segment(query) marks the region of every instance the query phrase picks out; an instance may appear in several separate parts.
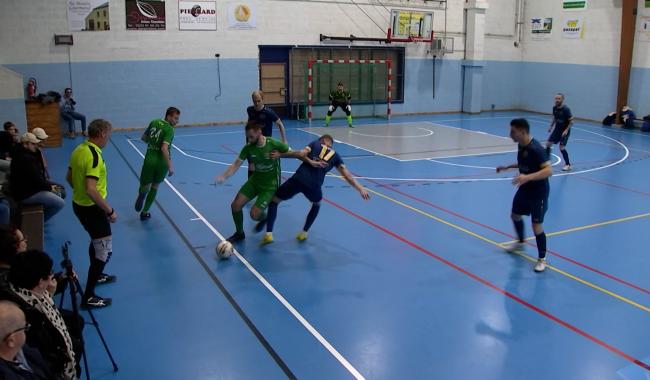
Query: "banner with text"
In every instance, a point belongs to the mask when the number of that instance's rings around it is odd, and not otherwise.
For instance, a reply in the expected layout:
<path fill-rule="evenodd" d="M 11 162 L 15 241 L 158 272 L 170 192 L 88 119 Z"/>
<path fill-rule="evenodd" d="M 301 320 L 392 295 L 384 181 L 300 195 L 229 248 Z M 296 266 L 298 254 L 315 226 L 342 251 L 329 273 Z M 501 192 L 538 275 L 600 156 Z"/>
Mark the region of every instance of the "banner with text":
<path fill-rule="evenodd" d="M 583 38 L 584 30 L 584 19 L 580 16 L 576 16 L 578 17 L 573 17 L 565 18 L 562 28 L 562 37 L 569 39 L 579 39 Z"/>
<path fill-rule="evenodd" d="M 217 22 L 216 1 L 179 1 L 179 30 L 217 30 Z"/>
<path fill-rule="evenodd" d="M 535 18 L 531 18 L 531 22 L 530 26 L 533 40 L 546 40 L 550 39 L 552 31 L 553 23 L 553 18 L 549 17 L 537 17 Z"/>
<path fill-rule="evenodd" d="M 126 0 L 126 30 L 166 30 L 165 4 L 164 0 Z"/>

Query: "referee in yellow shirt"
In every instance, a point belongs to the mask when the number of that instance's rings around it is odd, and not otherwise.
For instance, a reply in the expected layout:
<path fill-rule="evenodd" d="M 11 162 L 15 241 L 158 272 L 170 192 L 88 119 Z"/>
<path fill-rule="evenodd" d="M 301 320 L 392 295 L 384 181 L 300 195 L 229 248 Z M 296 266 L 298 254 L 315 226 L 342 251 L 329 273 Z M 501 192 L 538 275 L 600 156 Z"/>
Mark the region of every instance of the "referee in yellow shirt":
<path fill-rule="evenodd" d="M 112 127 L 108 121 L 102 119 L 92 120 L 88 128 L 89 138 L 77 146 L 72 153 L 66 178 L 73 190 L 73 211 L 91 238 L 89 249 L 90 263 L 86 285 L 81 307 L 92 308 L 99 308 L 111 305 L 111 298 L 103 298 L 93 293 L 97 284 L 114 282 L 117 278 L 103 273 L 104 268 L 112 254 L 112 235 L 110 223 L 117 222 L 117 213 L 106 200 L 107 190 L 107 175 L 105 163 L 102 156 L 102 148 L 106 146 L 110 138 Z"/>

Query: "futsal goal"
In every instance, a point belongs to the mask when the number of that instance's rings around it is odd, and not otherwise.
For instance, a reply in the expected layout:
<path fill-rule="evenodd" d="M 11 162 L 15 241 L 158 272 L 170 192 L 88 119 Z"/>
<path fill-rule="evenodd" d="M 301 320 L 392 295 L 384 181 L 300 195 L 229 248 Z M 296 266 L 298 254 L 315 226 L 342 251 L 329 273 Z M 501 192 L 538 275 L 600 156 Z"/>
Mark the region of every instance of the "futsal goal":
<path fill-rule="evenodd" d="M 329 97 L 330 91 L 334 90 L 339 82 L 343 83 L 346 90 L 350 92 L 351 98 L 352 113 L 354 117 L 383 117 L 389 119 L 391 115 L 392 85 L 392 61 L 388 59 L 314 59 L 307 62 L 306 82 L 307 88 L 307 116 L 310 126 L 313 119 L 324 119 L 329 105 Z"/>

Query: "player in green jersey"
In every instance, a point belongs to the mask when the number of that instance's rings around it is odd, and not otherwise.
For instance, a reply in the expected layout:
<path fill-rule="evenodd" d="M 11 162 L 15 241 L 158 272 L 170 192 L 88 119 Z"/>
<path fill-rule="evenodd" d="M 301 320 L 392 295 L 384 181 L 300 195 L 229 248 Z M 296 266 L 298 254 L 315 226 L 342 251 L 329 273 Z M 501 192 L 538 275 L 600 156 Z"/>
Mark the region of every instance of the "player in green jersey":
<path fill-rule="evenodd" d="M 236 228 L 236 232 L 226 240 L 232 242 L 242 241 L 245 237 L 243 229 L 243 208 L 247 203 L 256 198 L 255 204 L 251 207 L 250 215 L 253 220 L 263 222 L 266 218 L 266 209 L 280 183 L 280 162 L 278 158 L 278 153 L 284 153 L 282 157 L 299 157 L 301 151 L 289 152 L 288 145 L 272 138 L 264 136 L 262 132 L 263 124 L 250 120 L 246 126 L 246 133 L 248 144 L 243 147 L 239 155 L 223 174 L 216 178 L 217 183 L 221 184 L 238 170 L 245 160 L 250 159 L 254 166 L 254 171 L 252 175 L 240 189 L 230 206 Z"/>
<path fill-rule="evenodd" d="M 135 205 L 135 210 L 140 212 L 140 220 L 148 220 L 151 216 L 149 210 L 155 199 L 159 185 L 164 179 L 167 174 L 173 175 L 174 171 L 171 156 L 171 148 L 174 135 L 174 128 L 178 123 L 180 114 L 180 110 L 174 107 L 169 107 L 166 112 L 164 120 L 159 119 L 153 120 L 143 134 L 141 139 L 148 144 L 147 150 L 141 171 L 139 192 Z"/>

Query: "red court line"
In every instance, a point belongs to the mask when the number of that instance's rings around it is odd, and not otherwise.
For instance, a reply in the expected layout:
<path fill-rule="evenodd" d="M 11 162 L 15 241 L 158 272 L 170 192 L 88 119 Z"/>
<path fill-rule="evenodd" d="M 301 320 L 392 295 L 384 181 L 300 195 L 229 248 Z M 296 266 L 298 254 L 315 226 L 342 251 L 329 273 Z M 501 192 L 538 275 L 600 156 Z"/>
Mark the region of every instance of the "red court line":
<path fill-rule="evenodd" d="M 240 153 L 234 150 L 229 146 L 225 144 L 221 144 L 221 147 L 225 149 L 227 151 L 234 154 L 238 154 Z"/>
<path fill-rule="evenodd" d="M 618 189 L 626 191 L 635 193 L 646 196 L 650 196 L 650 193 L 642 191 L 632 189 L 615 184 L 614 184 L 604 181 L 594 179 L 580 175 L 576 175 L 577 178 L 584 180 L 589 181 L 607 186 Z"/>
<path fill-rule="evenodd" d="M 516 237 L 512 235 L 464 216 L 455 212 L 451 211 L 427 201 L 404 192 L 389 185 L 385 185 L 373 180 L 366 180 L 368 181 L 395 192 L 403 196 L 454 216 L 471 223 L 508 237 L 512 239 L 516 239 Z M 555 251 L 547 249 L 547 252 L 555 256 L 578 266 L 629 287 L 637 290 L 646 294 L 650 294 L 650 290 L 646 289 L 610 274 L 604 272 L 600 270 L 587 265 L 565 256 Z M 536 244 L 527 241 L 526 244 L 536 248 Z"/>
<path fill-rule="evenodd" d="M 509 292 L 447 260 L 436 254 L 410 241 L 396 233 L 371 221 L 368 219 L 328 199 L 322 199 L 329 204 L 375 228 L 396 239 L 408 245 L 424 254 L 433 258 L 465 275 L 502 294 L 516 302 L 532 310 L 599 345 L 633 363 L 645 369 L 650 371 L 650 365 L 629 355 L 613 346 L 575 326 L 532 304 L 514 294 Z"/>

